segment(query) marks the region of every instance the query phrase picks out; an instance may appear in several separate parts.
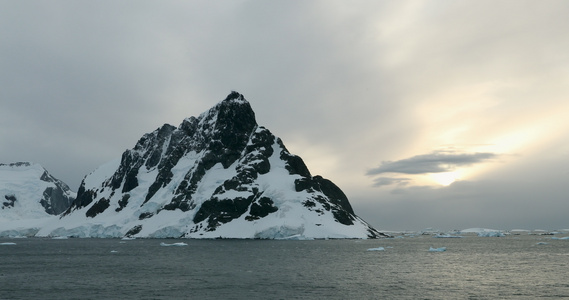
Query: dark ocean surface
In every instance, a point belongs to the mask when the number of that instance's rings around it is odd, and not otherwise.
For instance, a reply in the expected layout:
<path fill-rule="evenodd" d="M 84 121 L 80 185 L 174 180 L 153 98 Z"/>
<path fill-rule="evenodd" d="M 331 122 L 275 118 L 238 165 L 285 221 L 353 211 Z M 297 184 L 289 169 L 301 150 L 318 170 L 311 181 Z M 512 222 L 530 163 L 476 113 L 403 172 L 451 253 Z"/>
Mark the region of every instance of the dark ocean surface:
<path fill-rule="evenodd" d="M 161 240 L 151 239 L 124 241 L 116 239 L 71 239 L 57 240 L 36 238 L 20 239 L 0 239 L 0 299 L 528 299 L 569 297 L 569 240 L 553 240 L 550 236 L 520 235 L 503 237 L 490 237 L 436 238 L 425 236 L 375 240 L 326 240 L 304 241 L 244 240 Z M 430 247 L 446 247 L 446 252 L 429 252 Z M 161 243 L 180 243 L 188 245 L 164 247 Z M 384 251 L 366 251 L 383 246 Z"/>

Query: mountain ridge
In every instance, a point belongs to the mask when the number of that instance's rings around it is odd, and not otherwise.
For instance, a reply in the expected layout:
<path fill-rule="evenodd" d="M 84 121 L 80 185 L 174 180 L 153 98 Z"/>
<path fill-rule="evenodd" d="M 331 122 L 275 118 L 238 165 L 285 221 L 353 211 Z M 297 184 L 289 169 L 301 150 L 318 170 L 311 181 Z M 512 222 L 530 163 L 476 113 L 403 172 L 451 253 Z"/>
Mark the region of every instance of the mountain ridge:
<path fill-rule="evenodd" d="M 185 118 L 178 127 L 166 124 L 142 136 L 133 148 L 123 152 L 122 156 L 101 166 L 83 178 L 76 197 L 67 210 L 39 230 L 37 236 L 118 237 L 257 238 L 374 238 L 384 236 L 356 215 L 345 194 L 335 184 L 321 176 L 312 176 L 302 158 L 290 153 L 281 140 L 264 127 L 258 125 L 251 105 L 241 93 L 231 92 L 226 98 L 198 116 Z"/>

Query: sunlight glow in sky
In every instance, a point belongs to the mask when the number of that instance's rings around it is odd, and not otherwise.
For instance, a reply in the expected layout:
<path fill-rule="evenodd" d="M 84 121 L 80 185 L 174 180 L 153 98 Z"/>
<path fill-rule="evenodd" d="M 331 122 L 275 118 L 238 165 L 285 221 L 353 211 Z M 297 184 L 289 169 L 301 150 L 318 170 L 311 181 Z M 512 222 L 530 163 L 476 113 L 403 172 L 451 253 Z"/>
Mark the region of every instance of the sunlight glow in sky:
<path fill-rule="evenodd" d="M 453 172 L 431 173 L 430 176 L 436 183 L 442 186 L 447 186 L 459 179 L 459 175 L 458 171 L 454 171 L 455 172 Z"/>

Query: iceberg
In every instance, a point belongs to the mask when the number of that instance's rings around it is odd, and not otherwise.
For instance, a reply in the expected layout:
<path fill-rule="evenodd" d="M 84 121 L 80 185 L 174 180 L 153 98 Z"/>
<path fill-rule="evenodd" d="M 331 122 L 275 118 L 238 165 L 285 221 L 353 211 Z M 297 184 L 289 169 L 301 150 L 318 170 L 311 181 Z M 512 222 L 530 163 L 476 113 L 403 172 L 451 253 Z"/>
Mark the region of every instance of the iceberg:
<path fill-rule="evenodd" d="M 550 239 L 555 240 L 569 240 L 569 236 L 565 236 L 567 237 L 553 237 Z"/>
<path fill-rule="evenodd" d="M 16 245 L 16 243 L 10 242 L 3 242 L 5 243 L 0 243 L 0 245 Z"/>
<path fill-rule="evenodd" d="M 370 248 L 366 250 L 368 251 L 385 251 L 385 248 L 383 247 L 378 247 L 376 248 Z"/>
<path fill-rule="evenodd" d="M 429 252 L 442 252 L 446 251 L 446 247 L 435 248 L 431 247 L 430 246 Z"/>
<path fill-rule="evenodd" d="M 164 247 L 171 246 L 187 246 L 188 244 L 181 242 L 168 244 L 163 242 L 162 243 L 161 241 L 160 246 L 166 246 Z"/>
<path fill-rule="evenodd" d="M 499 231 L 487 231 L 483 232 L 479 232 L 478 235 L 480 237 L 503 237 L 506 235 L 503 232 Z"/>

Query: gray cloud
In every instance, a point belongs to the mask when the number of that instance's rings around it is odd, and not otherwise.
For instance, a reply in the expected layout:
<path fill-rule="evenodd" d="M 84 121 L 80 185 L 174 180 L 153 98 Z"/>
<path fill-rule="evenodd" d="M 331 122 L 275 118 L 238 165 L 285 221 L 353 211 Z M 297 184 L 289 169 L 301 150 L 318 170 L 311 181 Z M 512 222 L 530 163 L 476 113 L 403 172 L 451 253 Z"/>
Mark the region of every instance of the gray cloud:
<path fill-rule="evenodd" d="M 567 215 L 569 204 L 566 200 L 566 190 L 561 182 L 567 181 L 568 177 L 542 173 L 543 177 L 534 181 L 529 181 L 530 174 L 520 174 L 514 178 L 494 178 L 490 180 L 470 181 L 459 181 L 446 188 L 418 187 L 410 187 L 391 190 L 377 190 L 376 198 L 354 204 L 354 210 L 359 211 L 362 218 L 379 228 L 402 230 L 420 229 L 431 227 L 443 230 L 462 229 L 477 227 L 500 229 L 547 229 L 551 230 L 568 228 Z M 388 199 L 391 201 L 377 201 L 376 199 Z"/>
<path fill-rule="evenodd" d="M 449 172 L 454 170 L 458 167 L 462 167 L 484 162 L 496 157 L 496 154 L 490 153 L 458 153 L 443 151 L 435 151 L 434 153 L 413 156 L 413 157 L 396 161 L 383 161 L 380 166 L 372 169 L 367 172 L 367 175 L 375 175 L 385 173 L 421 174 L 434 173 Z"/>
<path fill-rule="evenodd" d="M 374 179 L 374 183 L 373 186 L 378 187 L 396 184 L 399 186 L 403 186 L 408 184 L 411 180 L 410 178 L 406 178 L 386 177 L 379 177 Z"/>

